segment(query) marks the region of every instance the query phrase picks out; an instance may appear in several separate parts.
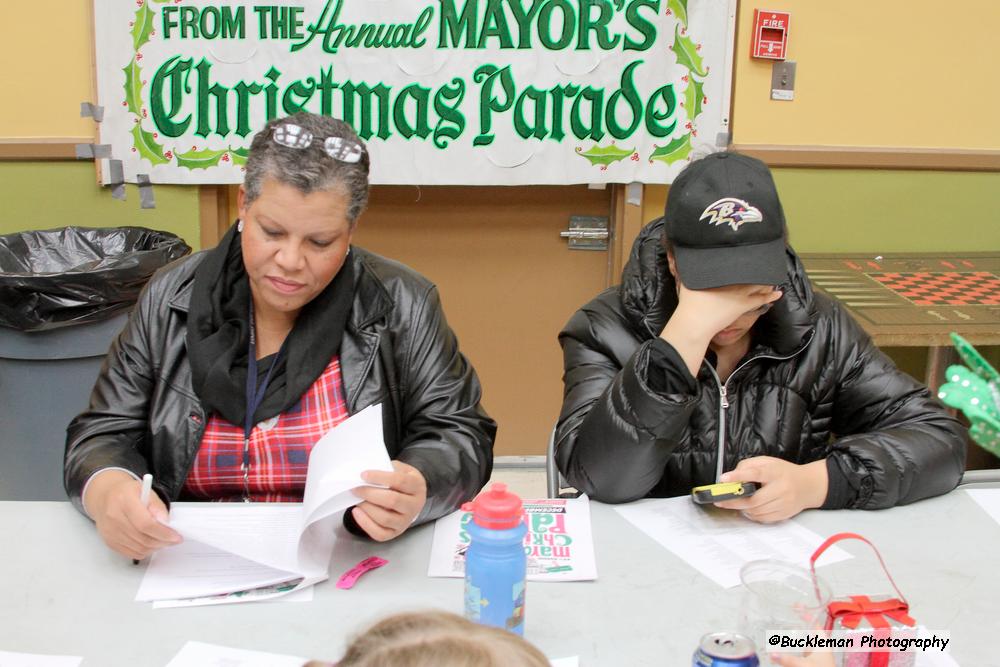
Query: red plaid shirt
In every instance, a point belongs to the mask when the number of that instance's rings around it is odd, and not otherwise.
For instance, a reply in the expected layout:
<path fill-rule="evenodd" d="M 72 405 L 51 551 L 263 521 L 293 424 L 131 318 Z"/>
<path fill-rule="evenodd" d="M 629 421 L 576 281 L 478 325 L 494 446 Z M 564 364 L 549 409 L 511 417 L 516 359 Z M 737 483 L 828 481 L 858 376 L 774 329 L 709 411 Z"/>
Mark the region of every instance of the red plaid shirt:
<path fill-rule="evenodd" d="M 338 356 L 335 357 L 304 395 L 299 402 L 277 417 L 258 423 L 251 432 L 249 451 L 249 499 L 256 502 L 302 502 L 306 479 L 309 455 L 314 444 L 330 429 L 348 417 Z M 239 501 L 244 499 L 244 477 L 242 467 L 244 440 L 244 428 L 231 424 L 214 413 L 208 421 L 195 461 L 189 473 L 182 492 L 182 498 L 201 500 Z"/>

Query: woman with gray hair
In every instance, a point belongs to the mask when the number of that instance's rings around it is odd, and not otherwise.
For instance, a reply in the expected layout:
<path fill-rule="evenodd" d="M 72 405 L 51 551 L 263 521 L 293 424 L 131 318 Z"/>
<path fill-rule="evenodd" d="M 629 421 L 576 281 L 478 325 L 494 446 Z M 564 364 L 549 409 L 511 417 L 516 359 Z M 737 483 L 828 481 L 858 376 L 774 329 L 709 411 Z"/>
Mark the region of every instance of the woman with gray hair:
<path fill-rule="evenodd" d="M 380 541 L 396 537 L 412 525 L 445 515 L 476 494 L 490 476 L 495 424 L 480 407 L 481 385 L 446 322 L 435 286 L 408 268 L 351 245 L 352 234 L 368 200 L 369 155 L 349 125 L 330 117 L 300 113 L 269 122 L 253 139 L 238 200 L 239 220 L 217 246 L 166 266 L 147 285 L 123 332 L 112 346 L 88 406 L 69 426 L 64 469 L 66 490 L 76 506 L 93 519 L 109 548 L 136 559 L 181 540 L 166 524 L 166 503 L 175 500 L 301 501 L 311 447 L 329 428 L 371 404 L 382 403 L 385 444 L 393 462 L 394 472 L 367 471 L 363 479 L 376 486 L 357 489 L 363 501 L 344 516 L 347 528 Z M 147 508 L 140 500 L 140 477 L 151 472 L 155 486 Z"/>

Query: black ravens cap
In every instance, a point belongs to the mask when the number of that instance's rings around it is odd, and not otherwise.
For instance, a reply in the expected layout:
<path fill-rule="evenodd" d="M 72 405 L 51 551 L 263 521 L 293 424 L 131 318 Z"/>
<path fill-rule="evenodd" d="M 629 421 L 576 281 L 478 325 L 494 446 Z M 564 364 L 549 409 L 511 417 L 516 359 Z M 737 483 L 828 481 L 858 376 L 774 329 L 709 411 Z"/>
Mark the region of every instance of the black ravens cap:
<path fill-rule="evenodd" d="M 705 289 L 736 284 L 778 285 L 786 280 L 785 254 L 786 238 L 784 215 L 771 173 L 764 163 L 754 158 L 734 152 L 718 152 L 693 162 L 681 172 L 670 187 L 665 209 L 666 235 L 673 248 L 678 273 L 685 286 L 691 289 Z"/>

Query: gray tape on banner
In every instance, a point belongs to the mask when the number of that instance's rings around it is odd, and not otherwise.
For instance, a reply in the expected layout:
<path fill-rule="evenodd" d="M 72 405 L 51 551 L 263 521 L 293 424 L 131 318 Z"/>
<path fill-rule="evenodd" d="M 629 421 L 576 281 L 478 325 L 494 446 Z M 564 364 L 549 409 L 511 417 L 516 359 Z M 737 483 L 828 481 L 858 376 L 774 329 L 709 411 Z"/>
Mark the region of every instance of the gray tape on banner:
<path fill-rule="evenodd" d="M 109 160 L 108 166 L 109 168 L 109 176 L 104 185 L 112 187 L 112 198 L 119 200 L 126 200 L 126 192 L 124 182 L 123 164 L 121 160 Z"/>
<path fill-rule="evenodd" d="M 89 102 L 81 102 L 80 107 L 80 117 L 92 117 L 97 122 L 102 122 L 103 118 L 104 108 L 101 106 L 93 104 Z"/>
<path fill-rule="evenodd" d="M 114 186 L 124 184 L 124 179 L 123 164 L 121 160 L 109 160 L 109 177 L 105 185 Z"/>
<path fill-rule="evenodd" d="M 137 174 L 136 179 L 139 187 L 140 205 L 142 209 L 150 209 L 155 208 L 155 201 L 152 187 L 148 174 Z"/>
<path fill-rule="evenodd" d="M 728 146 L 730 142 L 730 133 L 726 132 L 721 132 L 717 134 L 716 141 L 716 146 L 720 148 L 724 148 Z"/>
<path fill-rule="evenodd" d="M 631 182 L 626 187 L 626 200 L 628 204 L 638 206 L 642 204 L 642 184 L 638 182 Z"/>
<path fill-rule="evenodd" d="M 75 147 L 76 159 L 100 159 L 111 158 L 111 145 L 91 144 L 77 144 Z"/>

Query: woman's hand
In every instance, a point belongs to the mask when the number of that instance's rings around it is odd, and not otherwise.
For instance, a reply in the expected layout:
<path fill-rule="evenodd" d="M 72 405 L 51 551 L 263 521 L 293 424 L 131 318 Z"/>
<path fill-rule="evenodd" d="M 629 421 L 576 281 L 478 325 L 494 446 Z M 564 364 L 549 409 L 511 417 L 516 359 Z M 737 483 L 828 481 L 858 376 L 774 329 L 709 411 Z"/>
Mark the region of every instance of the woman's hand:
<path fill-rule="evenodd" d="M 425 506 L 427 489 L 424 477 L 416 468 L 408 464 L 393 460 L 394 472 L 376 471 L 366 471 L 361 475 L 365 482 L 385 486 L 389 488 L 361 487 L 354 489 L 354 493 L 364 501 L 352 510 L 353 517 L 359 526 L 375 541 L 389 541 L 406 531 Z"/>
<path fill-rule="evenodd" d="M 750 519 L 763 523 L 772 523 L 793 517 L 805 509 L 820 507 L 826 499 L 828 484 L 826 461 L 822 460 L 800 465 L 773 457 L 761 456 L 741 460 L 735 469 L 720 476 L 719 482 L 756 482 L 762 486 L 758 491 L 748 498 L 723 501 L 715 504 L 721 508 L 739 510 Z"/>
<path fill-rule="evenodd" d="M 168 515 L 167 508 L 155 492 L 150 494 L 148 507 L 140 501 L 141 483 L 130 475 L 120 470 L 108 470 L 99 473 L 89 482 L 83 501 L 87 512 L 95 522 L 98 532 L 109 548 L 125 556 L 135 559 L 143 559 L 158 549 L 180 543 L 183 538 L 167 525 Z"/>

